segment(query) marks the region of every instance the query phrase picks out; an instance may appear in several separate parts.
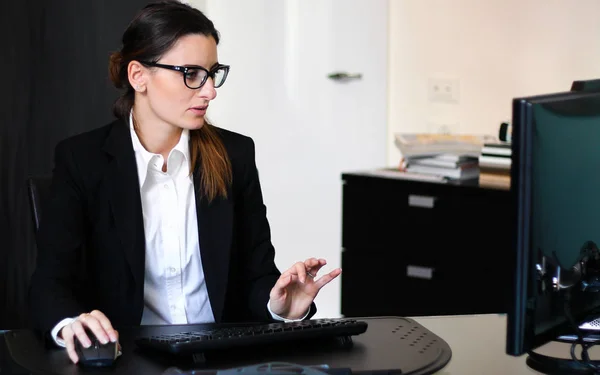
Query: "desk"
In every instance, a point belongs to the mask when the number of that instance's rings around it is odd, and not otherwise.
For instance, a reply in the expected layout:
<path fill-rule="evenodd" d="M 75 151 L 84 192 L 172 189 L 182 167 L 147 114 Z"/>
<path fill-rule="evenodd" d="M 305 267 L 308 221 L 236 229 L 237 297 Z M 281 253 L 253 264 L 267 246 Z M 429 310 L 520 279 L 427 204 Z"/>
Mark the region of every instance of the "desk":
<path fill-rule="evenodd" d="M 403 373 L 412 373 L 412 369 L 429 364 L 432 357 L 438 360 L 436 364 L 426 366 L 431 371 L 438 370 L 450 360 L 450 349 L 442 339 L 418 324 L 413 319 L 394 317 L 361 318 L 369 324 L 366 332 L 353 338 L 354 344 L 352 348 L 338 348 L 332 343 L 328 346 L 309 346 L 291 348 L 280 344 L 267 349 L 263 346 L 236 351 L 228 351 L 223 355 L 210 357 L 211 362 L 203 366 L 194 365 L 188 357 L 177 360 L 171 356 L 160 356 L 140 351 L 132 340 L 138 335 L 143 335 L 187 331 L 203 326 L 171 326 L 137 327 L 129 329 L 120 329 L 120 340 L 123 347 L 123 355 L 113 368 L 88 369 L 72 364 L 63 349 L 45 350 L 42 344 L 31 331 L 22 330 L 5 333 L 7 340 L 0 340 L 0 375 L 43 374 L 49 373 L 47 369 L 56 374 L 137 374 L 152 375 L 178 374 L 178 370 L 207 369 L 223 369 L 273 361 L 281 361 L 309 365 L 327 364 L 332 368 L 351 368 L 354 372 L 363 371 L 402 369 Z M 12 352 L 12 357 L 7 350 L 7 346 Z"/>
<path fill-rule="evenodd" d="M 452 350 L 452 359 L 437 375 L 528 375 L 539 374 L 525 365 L 526 356 L 515 357 L 505 354 L 506 315 L 486 314 L 484 315 L 472 315 L 429 317 L 417 317 L 412 319 L 446 341 Z M 293 356 L 287 356 L 285 360 L 306 364 L 334 363 L 349 366 L 356 370 L 366 369 L 370 366 L 384 366 L 408 353 L 398 353 L 388 336 L 378 338 L 390 325 L 396 322 L 398 318 L 370 318 L 365 320 L 369 323 L 368 332 L 354 339 L 355 345 L 351 351 L 334 354 L 324 353 L 320 354 L 301 352 Z M 136 353 L 133 343 L 123 342 L 125 352 L 113 373 L 144 374 L 159 374 L 173 366 L 160 360 L 151 360 Z M 537 352 L 557 357 L 568 358 L 569 344 L 553 342 L 541 347 Z M 57 362 L 64 369 L 62 373 L 73 374 L 87 373 L 79 370 L 77 366 L 66 364 L 66 355 L 60 351 L 53 351 L 49 357 L 51 361 Z M 14 375 L 6 370 L 7 354 L 2 344 L 5 340 L 0 340 L 0 375 Z M 590 350 L 591 358 L 600 358 L 600 348 Z M 275 359 L 264 356 L 255 358 L 254 363 Z M 238 358 L 236 365 L 242 365 L 242 359 Z M 176 331 L 177 326 L 168 327 Z M 94 373 L 108 373 L 102 370 Z M 28 372 L 15 372 L 20 375 Z"/>
<path fill-rule="evenodd" d="M 450 345 L 453 355 L 449 363 L 442 371 L 438 372 L 439 375 L 505 375 L 538 374 L 525 365 L 526 356 L 515 357 L 505 354 L 506 326 L 506 316 L 494 314 L 484 315 L 472 315 L 429 317 L 419 317 L 414 319 L 419 323 L 441 337 Z"/>
<path fill-rule="evenodd" d="M 526 364 L 526 355 L 515 357 L 505 354 L 506 320 L 506 315 L 490 314 L 478 315 L 447 316 L 435 317 L 419 317 L 414 319 L 422 325 L 444 339 L 450 345 L 452 352 L 452 358 L 446 367 L 436 374 L 440 375 L 530 375 L 539 373 L 529 368 Z M 558 358 L 569 358 L 570 344 L 551 342 L 537 349 L 536 352 Z M 591 359 L 600 359 L 600 347 L 595 347 L 589 351 Z"/>

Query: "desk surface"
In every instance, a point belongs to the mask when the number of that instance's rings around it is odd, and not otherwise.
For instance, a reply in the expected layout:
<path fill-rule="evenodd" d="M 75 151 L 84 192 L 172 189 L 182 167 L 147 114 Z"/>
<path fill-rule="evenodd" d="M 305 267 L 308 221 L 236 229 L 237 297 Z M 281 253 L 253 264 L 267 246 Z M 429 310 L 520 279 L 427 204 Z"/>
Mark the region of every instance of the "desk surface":
<path fill-rule="evenodd" d="M 525 364 L 526 356 L 515 357 L 505 354 L 506 326 L 506 316 L 491 314 L 485 315 L 447 316 L 439 317 L 423 317 L 413 318 L 419 323 L 445 340 L 451 348 L 453 355 L 448 365 L 437 374 L 441 375 L 457 375 L 461 374 L 468 375 L 503 375 L 538 374 Z"/>
<path fill-rule="evenodd" d="M 506 315 L 501 315 L 481 315 L 449 316 L 435 317 L 419 317 L 411 318 L 447 342 L 452 351 L 452 357 L 449 363 L 441 370 L 436 373 L 439 375 L 494 375 L 499 374 L 526 375 L 539 374 L 526 366 L 526 356 L 515 357 L 505 354 Z M 355 341 L 355 348 L 345 358 L 347 364 L 359 369 L 365 367 L 365 361 L 375 361 L 400 355 L 389 342 L 383 341 L 377 350 L 366 353 L 364 343 L 370 336 L 359 337 Z M 553 342 L 544 346 L 537 351 L 544 354 L 567 359 L 569 351 L 569 344 Z M 331 356 L 327 353 L 317 356 L 299 353 L 294 357 L 299 363 L 310 364 L 326 363 L 330 362 Z M 168 365 L 158 359 L 150 360 L 144 359 L 141 369 L 137 364 L 136 369 L 150 371 L 144 373 L 155 373 L 157 368 L 168 369 Z M 129 370 L 135 355 L 130 343 L 124 357 L 119 360 L 121 369 Z M 66 361 L 66 355 L 58 351 L 54 351 L 52 361 Z M 378 319 L 374 319 L 370 324 L 371 335 L 377 334 Z M 81 373 L 76 366 L 71 366 L 64 373 L 74 374 Z M 590 353 L 593 358 L 600 358 L 600 349 L 593 348 Z M 7 354 L 0 351 L 0 368 L 2 365 L 2 356 Z M 8 371 L 0 371 L 3 375 Z M 128 374 L 140 373 L 135 371 Z"/>
<path fill-rule="evenodd" d="M 370 325 L 365 333 L 353 337 L 354 345 L 350 348 L 341 347 L 335 342 L 326 342 L 306 341 L 301 344 L 288 345 L 278 344 L 270 346 L 260 346 L 214 353 L 205 364 L 199 365 L 192 362 L 191 357 L 178 358 L 167 355 L 151 354 L 138 349 L 134 342 L 136 336 L 188 331 L 202 328 L 202 325 L 193 326 L 156 326 L 134 327 L 130 329 L 120 329 L 120 339 L 123 349 L 123 356 L 119 358 L 113 368 L 89 369 L 70 363 L 64 349 L 54 348 L 47 350 L 32 331 L 22 330 L 6 332 L 0 347 L 0 373 L 11 375 L 56 373 L 57 374 L 82 374 L 93 373 L 161 375 L 174 374 L 196 370 L 225 369 L 275 361 L 311 365 L 327 364 L 332 368 L 348 368 L 358 372 L 365 372 L 400 369 L 404 373 L 415 374 L 417 369 L 426 369 L 428 374 L 443 367 L 450 358 L 450 349 L 443 339 L 419 325 L 414 319 L 395 317 L 362 318 Z"/>
<path fill-rule="evenodd" d="M 423 317 L 413 318 L 420 324 L 445 340 L 452 349 L 452 358 L 446 367 L 436 374 L 440 375 L 478 375 L 482 374 L 489 375 L 531 375 L 540 373 L 529 368 L 526 363 L 526 355 L 515 357 L 505 354 L 506 332 L 506 315 L 489 314 L 485 315 L 446 316 L 440 317 Z M 537 349 L 536 352 L 558 358 L 569 358 L 570 344 L 551 342 Z M 592 359 L 600 358 L 600 348 L 594 347 L 589 352 Z"/>

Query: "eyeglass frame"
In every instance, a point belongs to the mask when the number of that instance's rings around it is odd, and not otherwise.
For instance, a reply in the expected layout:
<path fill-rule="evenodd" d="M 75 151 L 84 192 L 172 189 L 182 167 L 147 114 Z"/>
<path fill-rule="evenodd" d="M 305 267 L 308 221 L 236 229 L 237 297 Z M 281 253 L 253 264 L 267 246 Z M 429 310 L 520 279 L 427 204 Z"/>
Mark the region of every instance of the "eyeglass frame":
<path fill-rule="evenodd" d="M 223 64 L 218 64 L 209 70 L 205 69 L 204 67 L 198 66 L 180 66 L 163 64 L 155 62 L 139 61 L 140 63 L 144 65 L 166 69 L 181 72 L 182 74 L 185 86 L 190 89 L 195 90 L 200 88 L 204 86 L 209 77 L 213 79 L 214 84 L 214 76 L 218 70 L 223 69 L 225 70 L 224 76 L 222 82 L 219 86 L 213 86 L 217 88 L 221 87 L 225 82 L 229 72 L 230 66 Z M 206 75 L 203 80 L 198 87 L 190 87 L 187 82 L 187 74 L 190 69 L 206 71 Z"/>

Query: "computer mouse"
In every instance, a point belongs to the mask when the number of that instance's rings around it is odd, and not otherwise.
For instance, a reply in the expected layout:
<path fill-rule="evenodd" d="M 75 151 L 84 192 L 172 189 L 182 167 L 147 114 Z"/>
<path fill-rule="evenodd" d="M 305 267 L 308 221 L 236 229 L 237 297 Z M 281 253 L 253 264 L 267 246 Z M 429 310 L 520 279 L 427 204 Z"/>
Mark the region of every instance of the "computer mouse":
<path fill-rule="evenodd" d="M 79 359 L 78 363 L 84 366 L 97 367 L 104 367 L 113 365 L 117 358 L 119 349 L 118 342 L 109 342 L 106 344 L 102 344 L 96 337 L 92 331 L 86 328 L 86 333 L 92 344 L 87 348 L 84 347 L 76 337 L 75 340 L 75 349 Z"/>

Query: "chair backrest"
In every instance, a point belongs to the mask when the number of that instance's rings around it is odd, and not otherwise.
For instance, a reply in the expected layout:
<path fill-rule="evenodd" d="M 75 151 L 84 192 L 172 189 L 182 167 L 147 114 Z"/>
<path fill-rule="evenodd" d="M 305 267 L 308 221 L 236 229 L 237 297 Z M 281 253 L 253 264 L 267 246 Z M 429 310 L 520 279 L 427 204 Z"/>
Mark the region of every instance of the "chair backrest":
<path fill-rule="evenodd" d="M 27 186 L 32 215 L 35 230 L 37 233 L 42 217 L 43 207 L 49 196 L 51 183 L 51 177 L 47 176 L 39 176 L 37 177 L 29 177 L 27 180 Z"/>

